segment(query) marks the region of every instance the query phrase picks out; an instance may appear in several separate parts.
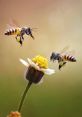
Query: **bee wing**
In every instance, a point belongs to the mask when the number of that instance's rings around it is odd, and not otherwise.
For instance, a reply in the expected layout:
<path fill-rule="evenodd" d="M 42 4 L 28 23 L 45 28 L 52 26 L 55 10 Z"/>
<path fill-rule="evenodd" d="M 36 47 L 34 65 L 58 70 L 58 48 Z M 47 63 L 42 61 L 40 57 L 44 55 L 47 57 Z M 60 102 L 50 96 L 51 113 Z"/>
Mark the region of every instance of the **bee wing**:
<path fill-rule="evenodd" d="M 74 50 L 70 50 L 72 51 L 68 51 L 66 54 L 74 56 L 72 55 L 75 55 L 76 51 Z"/>
<path fill-rule="evenodd" d="M 66 52 L 69 48 L 71 46 L 67 46 L 63 48 L 60 52 L 60 54 L 62 54 Z"/>
<path fill-rule="evenodd" d="M 7 29 L 17 28 L 21 28 L 20 27 L 18 23 L 15 19 L 10 19 L 9 23 L 7 25 Z"/>
<path fill-rule="evenodd" d="M 38 28 L 32 28 L 31 30 L 35 32 L 37 32 Z"/>
<path fill-rule="evenodd" d="M 11 19 L 10 21 L 10 25 L 14 27 L 19 27 L 20 29 L 20 26 L 18 22 L 14 19 Z"/>

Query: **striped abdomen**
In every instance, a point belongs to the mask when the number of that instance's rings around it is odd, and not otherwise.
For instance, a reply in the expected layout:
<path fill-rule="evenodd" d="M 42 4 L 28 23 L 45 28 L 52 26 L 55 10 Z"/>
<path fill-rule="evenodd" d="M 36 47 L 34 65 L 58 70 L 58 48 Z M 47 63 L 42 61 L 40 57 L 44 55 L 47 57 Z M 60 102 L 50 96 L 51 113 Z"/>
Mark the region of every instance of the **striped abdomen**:
<path fill-rule="evenodd" d="M 8 30 L 3 34 L 8 35 L 20 35 L 21 29 L 19 28 L 15 29 L 12 29 Z"/>
<path fill-rule="evenodd" d="M 76 62 L 76 60 L 74 56 L 68 55 L 63 55 L 63 58 L 65 61 Z"/>

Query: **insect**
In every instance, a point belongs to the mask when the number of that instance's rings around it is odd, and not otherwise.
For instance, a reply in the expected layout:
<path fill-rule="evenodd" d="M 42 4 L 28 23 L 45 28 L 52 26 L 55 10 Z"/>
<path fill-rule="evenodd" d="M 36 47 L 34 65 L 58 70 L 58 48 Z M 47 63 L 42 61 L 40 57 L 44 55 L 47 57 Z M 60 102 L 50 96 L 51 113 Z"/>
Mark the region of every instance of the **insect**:
<path fill-rule="evenodd" d="M 68 53 L 64 53 L 64 50 L 65 52 L 68 48 L 69 47 L 65 47 L 60 53 L 52 52 L 51 57 L 50 55 L 50 60 L 54 62 L 56 59 L 58 62 L 59 66 L 59 70 L 68 62 L 76 62 L 76 58 L 70 54 L 74 52 L 75 51 L 71 51 Z"/>
<path fill-rule="evenodd" d="M 29 27 L 23 27 L 21 28 L 14 23 L 16 21 L 13 21 L 13 25 L 15 26 L 11 26 L 4 34 L 8 36 L 13 35 L 15 35 L 16 40 L 22 45 L 24 40 L 24 36 L 25 34 L 31 36 L 34 40 L 34 37 L 32 33 L 32 29 Z"/>

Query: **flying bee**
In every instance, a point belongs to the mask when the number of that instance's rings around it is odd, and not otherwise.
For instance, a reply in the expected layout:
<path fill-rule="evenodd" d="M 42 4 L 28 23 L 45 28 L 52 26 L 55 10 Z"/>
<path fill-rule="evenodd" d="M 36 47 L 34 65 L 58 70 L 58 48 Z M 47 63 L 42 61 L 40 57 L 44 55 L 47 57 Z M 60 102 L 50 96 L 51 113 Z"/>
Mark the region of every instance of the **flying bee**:
<path fill-rule="evenodd" d="M 65 47 L 61 52 L 61 53 L 52 52 L 51 57 L 50 55 L 50 60 L 54 61 L 53 62 L 57 60 L 59 65 L 59 71 L 61 68 L 62 67 L 68 62 L 76 62 L 76 58 L 70 54 L 72 51 L 68 53 L 65 54 L 64 51 L 69 47 Z M 73 50 L 73 52 L 74 52 L 74 51 Z"/>
<path fill-rule="evenodd" d="M 22 45 L 22 44 L 24 40 L 24 36 L 25 34 L 31 36 L 34 40 L 34 37 L 32 33 L 32 30 L 34 30 L 29 27 L 27 28 L 28 27 L 23 27 L 21 28 L 17 26 L 14 26 L 14 29 L 11 25 L 11 28 L 7 30 L 4 34 L 8 36 L 13 35 L 17 35 L 15 37 L 18 42 Z"/>

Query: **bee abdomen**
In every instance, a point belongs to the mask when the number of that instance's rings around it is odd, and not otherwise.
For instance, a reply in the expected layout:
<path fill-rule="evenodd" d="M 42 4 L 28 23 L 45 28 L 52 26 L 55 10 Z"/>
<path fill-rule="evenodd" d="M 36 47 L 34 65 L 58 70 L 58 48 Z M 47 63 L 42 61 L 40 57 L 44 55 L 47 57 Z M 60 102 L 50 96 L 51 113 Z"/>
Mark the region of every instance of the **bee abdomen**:
<path fill-rule="evenodd" d="M 18 29 L 11 29 L 7 31 L 3 34 L 8 35 L 12 35 L 16 34 L 17 30 Z"/>
<path fill-rule="evenodd" d="M 75 62 L 76 62 L 76 60 L 74 56 L 66 55 L 64 55 L 64 59 L 68 61 Z"/>

